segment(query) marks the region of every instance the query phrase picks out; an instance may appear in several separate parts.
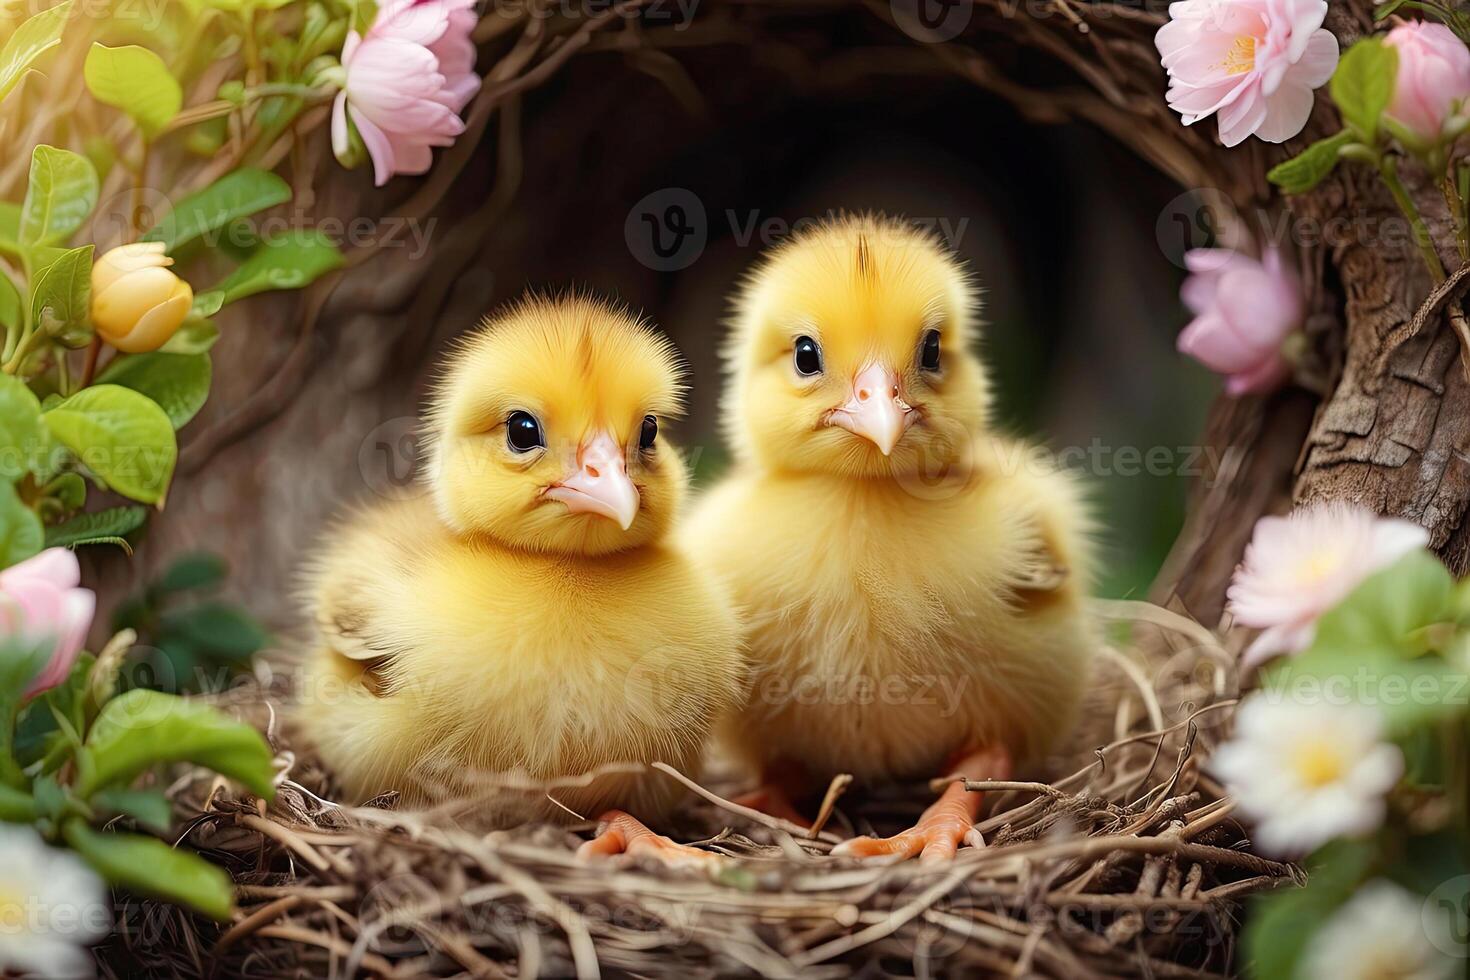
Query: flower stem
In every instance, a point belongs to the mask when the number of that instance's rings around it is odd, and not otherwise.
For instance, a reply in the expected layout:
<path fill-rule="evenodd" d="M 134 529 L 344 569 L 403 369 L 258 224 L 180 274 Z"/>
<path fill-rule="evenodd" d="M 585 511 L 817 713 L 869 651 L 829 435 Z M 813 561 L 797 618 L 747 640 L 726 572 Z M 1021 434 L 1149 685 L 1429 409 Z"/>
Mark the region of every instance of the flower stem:
<path fill-rule="evenodd" d="M 1465 205 L 1460 195 L 1457 183 L 1452 174 L 1447 174 L 1442 181 L 1442 190 L 1455 227 L 1457 244 L 1462 262 L 1470 262 L 1470 227 L 1467 227 Z"/>
<path fill-rule="evenodd" d="M 1379 167 L 1380 174 L 1395 200 L 1400 210 L 1409 222 L 1416 242 L 1436 285 L 1445 281 L 1446 275 L 1421 214 L 1403 185 L 1398 175 L 1396 157 L 1386 154 L 1380 158 Z"/>

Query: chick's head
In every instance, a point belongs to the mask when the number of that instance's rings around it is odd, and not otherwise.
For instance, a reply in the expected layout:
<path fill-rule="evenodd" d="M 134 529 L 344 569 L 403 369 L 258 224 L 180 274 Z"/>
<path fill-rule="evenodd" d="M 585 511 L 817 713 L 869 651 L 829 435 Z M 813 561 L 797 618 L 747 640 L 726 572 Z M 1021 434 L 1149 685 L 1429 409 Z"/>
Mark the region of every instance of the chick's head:
<path fill-rule="evenodd" d="M 621 551 L 655 541 L 671 529 L 687 477 L 682 459 L 661 433 L 661 423 L 680 412 L 683 389 L 681 370 L 673 346 L 625 309 L 583 296 L 529 298 L 492 318 L 460 344 L 437 391 L 429 418 L 433 441 L 430 475 L 440 515 L 458 533 L 484 535 L 510 546 L 536 551 L 592 555 Z"/>
<path fill-rule="evenodd" d="M 867 477 L 895 476 L 943 467 L 986 421 L 988 382 L 974 348 L 976 294 L 966 269 L 944 244 L 912 223 L 882 216 L 864 215 L 837 219 L 794 236 L 758 265 L 735 299 L 734 328 L 727 354 L 733 374 L 724 407 L 727 435 L 738 454 L 770 469 Z"/>

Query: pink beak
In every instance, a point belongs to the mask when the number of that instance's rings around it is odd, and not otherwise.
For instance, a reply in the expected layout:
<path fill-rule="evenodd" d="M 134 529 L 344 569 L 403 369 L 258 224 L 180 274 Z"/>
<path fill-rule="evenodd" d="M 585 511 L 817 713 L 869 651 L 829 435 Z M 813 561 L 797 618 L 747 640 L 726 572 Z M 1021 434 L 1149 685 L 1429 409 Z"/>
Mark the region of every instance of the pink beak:
<path fill-rule="evenodd" d="M 596 433 L 579 448 L 577 471 L 545 490 L 545 498 L 563 502 L 571 513 L 591 513 L 614 520 L 625 531 L 632 525 L 640 506 L 640 495 L 626 471 L 623 449 L 611 435 L 605 431 Z"/>
<path fill-rule="evenodd" d="M 905 402 L 901 395 L 900 379 L 897 373 L 876 364 L 870 364 L 861 370 L 854 379 L 851 399 L 843 406 L 829 413 L 828 424 L 840 426 L 871 441 L 886 456 L 890 455 L 895 445 L 915 419 L 912 407 Z"/>

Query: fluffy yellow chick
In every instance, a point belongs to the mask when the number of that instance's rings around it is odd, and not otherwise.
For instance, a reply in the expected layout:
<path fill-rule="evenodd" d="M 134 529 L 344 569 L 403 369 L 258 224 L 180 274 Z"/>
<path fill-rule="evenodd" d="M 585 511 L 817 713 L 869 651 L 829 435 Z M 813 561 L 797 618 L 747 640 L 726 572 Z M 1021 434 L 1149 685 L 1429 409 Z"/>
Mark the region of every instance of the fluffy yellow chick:
<path fill-rule="evenodd" d="M 795 791 L 818 789 L 843 771 L 868 784 L 962 773 L 972 778 L 1000 778 L 1037 757 L 1069 727 L 1086 684 L 1094 641 L 1085 606 L 1089 573 L 1088 520 L 1074 481 L 1044 465 L 1031 448 L 988 431 L 988 384 L 975 348 L 977 296 L 962 263 L 932 237 L 897 219 L 845 217 L 795 237 L 766 257 L 737 294 L 723 416 L 736 459 L 732 474 L 699 503 L 684 538 L 726 581 L 747 620 L 747 649 L 754 663 L 750 700 L 722 727 L 733 751 L 763 774 L 765 786 L 747 799 L 790 818 Z M 972 828 L 982 799 L 955 782 L 912 830 L 890 839 L 859 838 L 840 847 L 850 854 L 949 857 L 961 843 L 980 843 Z"/>
<path fill-rule="evenodd" d="M 411 805 L 455 804 L 485 824 L 504 825 L 529 819 L 567 820 L 617 807 L 660 820 L 680 795 L 668 776 L 620 764 L 662 761 L 693 773 L 714 719 L 735 701 L 745 676 L 738 627 L 722 590 L 669 540 L 687 478 L 682 458 L 660 434 L 660 421 L 680 410 L 682 386 L 673 348 L 621 308 L 581 297 L 525 300 L 488 321 L 453 353 L 426 420 L 432 444 L 427 495 L 361 509 L 330 534 L 308 575 L 307 597 L 316 631 L 299 711 L 300 727 L 350 795 L 361 800 L 394 789 Z M 679 849 L 622 812 L 602 814 L 607 828 L 586 853 Z"/>

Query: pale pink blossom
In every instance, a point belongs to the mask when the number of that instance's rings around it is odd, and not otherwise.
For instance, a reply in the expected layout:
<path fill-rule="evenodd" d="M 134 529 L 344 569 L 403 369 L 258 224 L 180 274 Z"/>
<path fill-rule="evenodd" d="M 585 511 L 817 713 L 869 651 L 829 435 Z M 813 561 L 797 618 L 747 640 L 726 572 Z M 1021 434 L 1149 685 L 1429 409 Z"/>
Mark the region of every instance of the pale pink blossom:
<path fill-rule="evenodd" d="M 1260 519 L 1227 594 L 1228 606 L 1239 624 L 1264 630 L 1246 651 L 1242 662 L 1249 666 L 1280 653 L 1295 653 L 1309 646 L 1314 638 L 1317 620 L 1351 593 L 1365 579 L 1429 543 L 1426 529 L 1403 519 L 1381 517 L 1360 506 L 1337 500 L 1300 508 L 1285 517 L 1268 517 Z"/>
<path fill-rule="evenodd" d="M 380 186 L 397 174 L 423 174 L 432 163 L 432 147 L 450 146 L 465 129 L 459 114 L 479 88 L 481 79 L 473 72 L 476 51 L 470 36 L 476 22 L 473 0 L 389 0 L 381 6 L 366 36 L 350 31 L 340 59 L 347 79 L 335 102 L 332 121 L 332 142 L 339 157 L 349 152 L 348 117 L 355 126 L 374 165 L 375 183 Z"/>
<path fill-rule="evenodd" d="M 1182 286 L 1181 297 L 1196 318 L 1182 330 L 1177 342 L 1178 349 L 1226 377 L 1226 391 L 1232 396 L 1275 389 L 1291 372 L 1282 350 L 1286 339 L 1302 327 L 1305 309 L 1301 283 L 1276 249 L 1268 247 L 1261 262 L 1239 252 L 1216 249 L 1194 249 L 1185 254 L 1185 264 L 1191 273 Z"/>
<path fill-rule="evenodd" d="M 1313 90 L 1328 82 L 1339 60 L 1337 39 L 1322 26 L 1327 8 L 1326 0 L 1184 0 L 1169 5 L 1170 21 L 1157 32 L 1156 45 L 1169 78 L 1168 102 L 1188 126 L 1217 113 L 1220 137 L 1225 146 L 1235 146 L 1252 134 L 1267 142 L 1280 143 L 1301 132 L 1313 106 Z"/>
<path fill-rule="evenodd" d="M 28 644 L 52 644 L 50 659 L 27 688 L 24 697 L 28 698 L 58 685 L 68 676 L 82 648 L 95 611 L 95 594 L 80 587 L 80 569 L 74 553 L 62 548 L 53 548 L 0 572 L 0 642 L 15 639 Z"/>
<path fill-rule="evenodd" d="M 1386 43 L 1398 50 L 1398 69 L 1394 95 L 1387 114 L 1426 144 L 1438 144 L 1448 122 L 1470 97 L 1470 49 L 1444 24 L 1414 21 L 1398 25 L 1386 36 Z"/>

